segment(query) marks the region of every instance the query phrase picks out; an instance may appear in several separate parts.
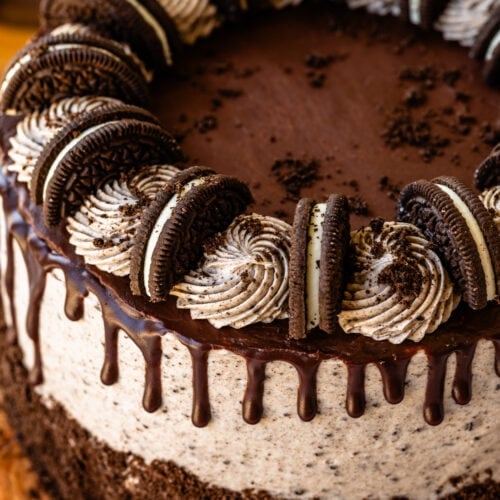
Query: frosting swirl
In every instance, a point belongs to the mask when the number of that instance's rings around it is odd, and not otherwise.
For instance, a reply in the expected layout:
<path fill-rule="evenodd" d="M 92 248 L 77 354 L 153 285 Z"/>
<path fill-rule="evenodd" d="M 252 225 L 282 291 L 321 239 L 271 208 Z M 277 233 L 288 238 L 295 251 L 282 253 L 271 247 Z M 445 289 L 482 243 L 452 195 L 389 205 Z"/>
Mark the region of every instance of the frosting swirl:
<path fill-rule="evenodd" d="M 365 7 L 368 12 L 375 14 L 384 16 L 389 14 L 395 16 L 399 16 L 401 13 L 401 2 L 398 0 L 349 0 L 347 1 L 349 8 L 353 9 Z"/>
<path fill-rule="evenodd" d="M 480 198 L 485 207 L 492 213 L 497 229 L 500 231 L 500 186 L 494 186 L 482 192 Z"/>
<path fill-rule="evenodd" d="M 445 40 L 458 41 L 461 45 L 469 47 L 473 45 L 476 38 L 481 28 L 491 15 L 495 7 L 499 5 L 498 0 L 450 0 L 435 26 L 437 30 L 441 31 Z"/>
<path fill-rule="evenodd" d="M 12 163 L 6 167 L 11 172 L 17 174 L 17 180 L 29 185 L 35 165 L 46 144 L 65 126 L 81 114 L 92 111 L 102 106 L 121 102 L 115 99 L 103 97 L 72 97 L 60 101 L 41 111 L 36 111 L 28 115 L 17 124 L 16 133 L 10 140 L 11 147 L 7 153 Z"/>
<path fill-rule="evenodd" d="M 220 25 L 221 21 L 218 14 L 217 7 L 208 0 L 158 0 L 161 5 L 175 24 L 181 38 L 186 44 L 194 44 L 198 38 L 207 36 Z"/>
<path fill-rule="evenodd" d="M 454 291 L 453 285 L 439 258 L 421 232 L 414 225 L 403 223 L 387 222 L 382 224 L 365 227 L 351 233 L 352 261 L 352 271 L 349 277 L 339 318 L 339 323 L 346 333 L 358 333 L 379 340 L 387 340 L 396 344 L 408 339 L 418 342 L 427 334 L 436 330 L 441 323 L 446 322 L 461 298 Z"/>
<path fill-rule="evenodd" d="M 83 256 L 86 263 L 94 266 L 103 271 L 119 276 L 127 276 L 130 271 L 130 256 L 136 232 L 140 223 L 140 216 L 143 205 L 141 201 L 144 197 L 150 200 L 154 198 L 155 193 L 179 171 L 176 167 L 168 165 L 145 167 L 129 180 L 124 179 L 112 181 L 99 189 L 85 200 L 80 209 L 73 217 L 68 218 L 67 229 L 70 235 L 70 243 L 74 246 L 77 254 Z"/>
<path fill-rule="evenodd" d="M 270 217 L 253 214 L 236 218 L 226 232 L 219 236 L 220 241 L 214 250 L 206 252 L 201 267 L 185 276 L 183 281 L 175 286 L 170 293 L 178 297 L 177 308 L 190 309 L 192 319 L 205 319 L 218 329 L 228 325 L 238 329 L 257 322 L 269 323 L 276 319 L 288 318 L 288 266 L 290 249 L 291 227 L 283 221 Z"/>

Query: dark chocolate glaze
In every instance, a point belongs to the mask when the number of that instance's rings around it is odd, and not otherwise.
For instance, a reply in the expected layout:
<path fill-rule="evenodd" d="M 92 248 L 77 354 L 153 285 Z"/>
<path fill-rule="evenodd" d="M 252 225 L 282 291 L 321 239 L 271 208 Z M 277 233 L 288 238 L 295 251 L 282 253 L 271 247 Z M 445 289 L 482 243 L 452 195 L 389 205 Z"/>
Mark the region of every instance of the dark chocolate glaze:
<path fill-rule="evenodd" d="M 379 369 L 382 377 L 384 396 L 387 401 L 392 404 L 396 404 L 402 401 L 404 397 L 406 374 L 410 359 L 410 358 L 399 360 L 398 361 L 390 360 L 377 363 Z"/>
<path fill-rule="evenodd" d="M 452 394 L 455 401 L 459 404 L 467 404 L 470 400 L 472 396 L 472 390 L 471 386 L 472 378 L 472 373 L 471 368 L 476 346 L 473 344 L 460 349 L 456 350 L 456 370 L 453 385 Z"/>
<path fill-rule="evenodd" d="M 263 401 L 265 374 L 266 362 L 253 358 L 254 359 L 247 358 L 247 385 L 243 400 L 243 404 L 242 408 L 243 414 L 243 419 L 249 424 L 255 424 L 259 422 L 263 414 Z"/>
<path fill-rule="evenodd" d="M 161 338 L 167 332 L 174 333 L 180 342 L 187 347 L 191 355 L 193 371 L 193 398 L 192 421 L 198 428 L 207 425 L 211 417 L 208 381 L 208 357 L 212 349 L 226 349 L 245 358 L 247 363 L 247 384 L 242 407 L 243 419 L 250 424 L 258 423 L 263 414 L 263 398 L 266 364 L 271 361 L 284 361 L 294 366 L 298 374 L 297 412 L 303 421 L 312 420 L 318 411 L 316 384 L 316 375 L 321 362 L 333 358 L 342 360 L 347 368 L 346 410 L 351 417 L 361 417 L 365 410 L 365 368 L 370 363 L 375 363 L 381 372 L 385 399 L 394 405 L 403 399 L 407 367 L 412 357 L 423 348 L 428 358 L 428 380 L 423 408 L 424 418 L 431 425 L 438 425 L 444 417 L 443 398 L 447 359 L 455 351 L 457 359 L 452 395 L 459 404 L 466 404 L 471 398 L 471 366 L 477 342 L 481 339 L 489 339 L 494 343 L 496 355 L 495 363 L 496 371 L 500 376 L 500 332 L 499 307 L 493 304 L 481 311 L 473 311 L 462 305 L 445 324 L 418 344 L 407 341 L 399 345 L 375 341 L 362 336 L 339 333 L 332 337 L 316 330 L 309 339 L 296 341 L 287 338 L 287 321 L 280 321 L 267 325 L 255 325 L 239 330 L 228 328 L 217 330 L 207 322 L 191 320 L 188 312 L 176 310 L 174 300 L 158 305 L 130 295 L 127 280 L 85 267 L 67 242 L 61 227 L 50 231 L 41 224 L 39 209 L 33 207 L 23 187 L 12 185 L 9 179 L 0 174 L 0 188 L 7 225 L 7 261 L 5 279 L 8 293 L 13 303 L 13 240 L 19 245 L 27 266 L 30 291 L 27 331 L 35 346 L 35 363 L 29 378 L 35 384 L 43 382 L 43 366 L 39 335 L 39 311 L 44 292 L 47 273 L 55 268 L 64 272 L 66 287 L 65 312 L 69 320 L 75 321 L 82 318 L 85 298 L 90 292 L 97 297 L 102 309 L 105 348 L 101 380 L 106 385 L 115 383 L 119 376 L 117 340 L 120 330 L 124 331 L 142 352 L 145 360 L 145 384 L 143 404 L 146 411 L 153 412 L 162 405 L 161 366 L 162 353 Z"/>

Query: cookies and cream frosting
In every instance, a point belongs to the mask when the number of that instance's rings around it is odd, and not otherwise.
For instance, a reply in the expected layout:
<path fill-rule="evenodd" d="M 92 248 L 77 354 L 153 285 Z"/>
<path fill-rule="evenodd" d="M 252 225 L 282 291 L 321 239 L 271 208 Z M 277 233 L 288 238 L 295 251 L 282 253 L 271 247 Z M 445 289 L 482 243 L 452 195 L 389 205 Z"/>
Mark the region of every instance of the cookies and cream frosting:
<path fill-rule="evenodd" d="M 494 221 L 498 230 L 500 231 L 500 186 L 494 186 L 486 190 L 481 193 L 480 198 L 485 207 L 493 214 Z"/>
<path fill-rule="evenodd" d="M 143 205 L 141 201 L 144 197 L 150 201 L 154 198 L 155 193 L 178 172 L 178 168 L 168 165 L 146 167 L 128 181 L 124 179 L 110 182 L 89 196 L 74 216 L 68 218 L 67 230 L 70 235 L 70 242 L 75 248 L 76 254 L 83 256 L 86 264 L 95 266 L 100 270 L 120 276 L 127 276 L 130 271 L 130 255 L 134 240 L 140 221 L 140 216 Z"/>
<path fill-rule="evenodd" d="M 221 20 L 216 6 L 208 0 L 159 0 L 160 5 L 162 6 L 173 21 L 183 42 L 188 44 L 192 44 L 199 38 L 207 36 L 220 25 Z"/>
<path fill-rule="evenodd" d="M 472 46 L 481 28 L 486 22 L 493 11 L 496 7 L 500 6 L 500 0 L 450 0 L 437 22 L 435 26 L 437 30 L 441 31 L 445 40 L 456 41 L 462 45 L 468 47 Z"/>
<path fill-rule="evenodd" d="M 352 271 L 349 277 L 342 304 L 342 309 L 338 317 L 340 325 L 346 333 L 357 333 L 379 340 L 388 340 L 392 343 L 400 343 L 407 339 L 418 342 L 427 334 L 434 332 L 441 324 L 447 321 L 460 299 L 439 257 L 433 250 L 431 245 L 417 228 L 411 224 L 392 222 L 387 222 L 375 230 L 368 226 L 351 233 L 352 260 Z"/>
<path fill-rule="evenodd" d="M 291 233 L 291 227 L 283 221 L 272 217 L 254 214 L 238 217 L 216 242 L 217 246 L 205 253 L 201 266 L 185 276 L 183 280 L 172 289 L 171 294 L 177 296 L 177 308 L 189 309 L 193 319 L 205 319 L 218 329 L 228 325 L 234 328 L 241 328 L 254 323 L 262 322 L 266 323 L 288 317 L 288 269 Z"/>
<path fill-rule="evenodd" d="M 353 9 L 365 7 L 368 12 L 379 15 L 386 15 L 390 14 L 394 16 L 399 16 L 401 13 L 401 6 L 399 0 L 349 0 L 347 1 L 349 8 Z"/>
<path fill-rule="evenodd" d="M 17 174 L 17 181 L 30 184 L 33 171 L 38 158 L 46 145 L 61 129 L 81 114 L 95 110 L 102 106 L 120 103 L 117 99 L 102 97 L 72 97 L 60 101 L 41 111 L 36 111 L 28 115 L 21 121 L 17 125 L 16 133 L 10 140 L 11 147 L 8 152 L 8 156 L 12 162 L 7 167 L 10 172 Z"/>

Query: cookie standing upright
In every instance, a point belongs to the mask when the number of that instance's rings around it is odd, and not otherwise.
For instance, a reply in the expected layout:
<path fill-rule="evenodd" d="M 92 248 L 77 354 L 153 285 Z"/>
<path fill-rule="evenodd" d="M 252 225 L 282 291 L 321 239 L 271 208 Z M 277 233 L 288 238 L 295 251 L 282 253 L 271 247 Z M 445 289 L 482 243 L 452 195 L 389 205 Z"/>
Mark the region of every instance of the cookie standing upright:
<path fill-rule="evenodd" d="M 203 254 L 203 245 L 210 237 L 227 228 L 236 216 L 240 215 L 253 200 L 247 185 L 233 177 L 215 174 L 212 170 L 202 167 L 191 167 L 176 175 L 157 196 L 155 200 L 142 214 L 141 223 L 132 253 L 130 274 L 132 293 L 145 296 L 154 302 L 166 300 L 173 285 L 189 271 L 194 268 Z"/>
<path fill-rule="evenodd" d="M 348 202 L 345 196 L 332 194 L 325 203 L 317 204 L 314 200 L 305 198 L 299 201 L 296 209 L 293 227 L 290 258 L 289 309 L 289 336 L 295 339 L 305 338 L 308 332 L 317 326 L 327 333 L 333 333 L 337 325 L 336 316 L 340 309 L 344 281 L 345 265 L 350 232 Z"/>
<path fill-rule="evenodd" d="M 0 111 L 30 112 L 47 107 L 52 103 L 67 97 L 88 95 L 114 97 L 130 104 L 146 105 L 149 98 L 148 81 L 149 75 L 139 60 L 122 45 L 99 36 L 86 29 L 70 30 L 66 32 L 57 31 L 32 41 L 16 56 L 7 69 L 0 85 Z"/>
<path fill-rule="evenodd" d="M 7 69 L 0 85 L 0 112 L 31 112 L 47 107 L 52 103 L 67 97 L 82 96 L 98 96 L 115 97 L 127 103 L 145 105 L 148 100 L 149 91 L 147 85 L 148 75 L 140 61 L 122 45 L 99 36 L 86 29 L 76 30 L 49 34 L 33 41 L 18 53 Z"/>
<path fill-rule="evenodd" d="M 121 172 L 139 168 L 143 165 L 152 165 L 162 163 L 174 164 L 180 162 L 183 157 L 173 137 L 164 130 L 150 113 L 141 108 L 121 104 L 102 107 L 96 111 L 82 115 L 61 130 L 49 143 L 37 161 L 31 183 L 31 195 L 34 202 L 42 206 L 46 225 L 55 226 L 65 217 L 75 212 L 81 205 L 86 196 L 111 178 L 119 178 Z"/>
<path fill-rule="evenodd" d="M 43 29 L 51 29 L 65 23 L 72 22 L 82 23 L 92 27 L 99 32 L 114 39 L 127 42 L 146 63 L 152 70 L 163 69 L 172 64 L 172 50 L 179 44 L 178 37 L 174 24 L 157 0 L 42 0 L 40 6 L 40 16 Z"/>
<path fill-rule="evenodd" d="M 471 56 L 478 60 L 484 60 L 483 76 L 486 82 L 491 85 L 496 85 L 500 84 L 500 4 L 485 24 L 481 29 L 471 50 Z"/>
<path fill-rule="evenodd" d="M 464 301 L 473 309 L 480 309 L 486 306 L 487 302 L 495 299 L 500 288 L 500 236 L 497 230 L 492 216 L 483 205 L 476 194 L 454 177 L 440 177 L 430 181 L 421 180 L 411 183 L 402 190 L 398 204 L 398 221 L 411 223 L 419 227 L 427 238 L 436 245 L 437 250 L 444 261 L 454 281 L 462 293 Z"/>
<path fill-rule="evenodd" d="M 478 190 L 482 191 L 491 187 L 500 185 L 500 143 L 493 148 L 491 152 L 477 168 L 474 174 L 474 178 L 475 186 Z"/>

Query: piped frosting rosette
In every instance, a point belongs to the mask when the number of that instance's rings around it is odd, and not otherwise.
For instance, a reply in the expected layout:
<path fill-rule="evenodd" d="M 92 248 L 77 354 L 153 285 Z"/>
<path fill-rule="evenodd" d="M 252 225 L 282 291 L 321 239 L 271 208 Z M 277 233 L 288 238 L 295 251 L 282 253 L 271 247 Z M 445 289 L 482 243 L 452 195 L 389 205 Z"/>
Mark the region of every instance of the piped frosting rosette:
<path fill-rule="evenodd" d="M 83 256 L 86 264 L 95 266 L 100 270 L 120 276 L 127 276 L 130 271 L 130 255 L 134 240 L 140 221 L 144 198 L 151 201 L 155 195 L 179 170 L 175 167 L 168 165 L 143 167 L 139 172 L 129 180 L 123 179 L 109 182 L 88 197 L 74 216 L 68 218 L 67 229 L 70 235 L 70 242 L 74 247 L 77 254 Z"/>
<path fill-rule="evenodd" d="M 193 44 L 199 38 L 207 36 L 216 28 L 220 25 L 221 21 L 216 5 L 209 0 L 159 0 L 159 2 L 173 21 L 183 42 L 189 44 Z"/>
<path fill-rule="evenodd" d="M 379 15 L 386 15 L 390 14 L 398 17 L 401 13 L 401 4 L 400 0 L 348 0 L 347 3 L 350 9 L 355 9 L 365 7 L 369 13 L 373 13 Z"/>
<path fill-rule="evenodd" d="M 457 41 L 462 45 L 468 47 L 472 46 L 478 34 L 482 27 L 488 19 L 495 7 L 500 5 L 499 0 L 450 0 L 435 26 L 437 30 L 441 31 L 445 40 Z"/>
<path fill-rule="evenodd" d="M 205 253 L 201 266 L 185 276 L 183 280 L 172 289 L 171 294 L 177 296 L 177 307 L 190 310 L 193 319 L 205 319 L 217 328 L 228 326 L 238 329 L 257 322 L 269 323 L 277 319 L 284 319 L 288 317 L 288 266 L 290 250 L 291 227 L 279 219 L 255 214 L 237 217 L 227 230 L 215 239 L 216 246 Z"/>
<path fill-rule="evenodd" d="M 480 198 L 484 205 L 493 216 L 495 224 L 500 233 L 500 186 L 496 185 L 484 191 L 480 196 Z"/>
<path fill-rule="evenodd" d="M 36 111 L 28 115 L 17 124 L 16 133 L 10 140 L 11 147 L 8 153 L 11 162 L 7 167 L 10 172 L 17 174 L 17 181 L 30 184 L 35 165 L 44 148 L 53 137 L 64 127 L 81 114 L 93 111 L 102 106 L 121 103 L 116 99 L 104 97 L 72 97 L 60 101 L 41 111 Z"/>
<path fill-rule="evenodd" d="M 460 296 L 454 291 L 454 287 L 437 254 L 433 251 L 432 246 L 423 236 L 419 229 L 410 224 L 393 222 L 380 222 L 360 229 L 351 233 L 351 271 L 342 304 L 342 310 L 338 316 L 340 325 L 346 333 L 357 333 L 379 340 L 387 340 L 397 345 L 407 339 L 418 342 L 427 334 L 434 332 L 442 323 L 446 322 L 460 300 Z"/>
<path fill-rule="evenodd" d="M 478 167 L 475 172 L 475 186 L 481 192 L 480 199 L 485 207 L 492 214 L 496 227 L 500 233 L 500 143 L 493 148 L 491 152 Z"/>

